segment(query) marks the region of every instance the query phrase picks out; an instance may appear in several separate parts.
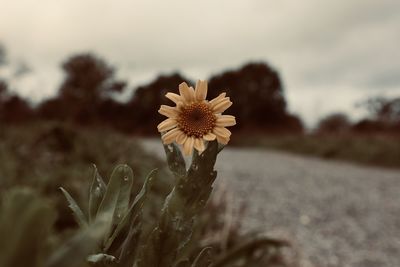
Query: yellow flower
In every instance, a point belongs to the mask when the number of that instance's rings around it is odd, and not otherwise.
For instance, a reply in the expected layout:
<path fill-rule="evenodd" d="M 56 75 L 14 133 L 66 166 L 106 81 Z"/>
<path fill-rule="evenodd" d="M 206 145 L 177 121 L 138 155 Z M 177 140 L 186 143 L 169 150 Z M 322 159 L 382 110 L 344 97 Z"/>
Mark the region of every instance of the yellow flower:
<path fill-rule="evenodd" d="M 185 155 L 191 155 L 193 148 L 201 153 L 205 148 L 204 141 L 211 141 L 216 139 L 220 144 L 226 144 L 229 142 L 231 133 L 226 127 L 236 125 L 235 116 L 221 114 L 232 105 L 229 97 L 226 97 L 226 93 L 222 93 L 217 97 L 210 101 L 206 100 L 207 90 L 207 81 L 197 81 L 195 90 L 184 82 L 179 85 L 179 91 L 180 95 L 168 92 L 165 96 L 176 104 L 174 107 L 162 105 L 158 112 L 168 118 L 159 124 L 157 128 L 159 132 L 163 133 L 162 138 L 164 144 L 169 144 L 175 141 L 183 146 L 183 151 Z"/>

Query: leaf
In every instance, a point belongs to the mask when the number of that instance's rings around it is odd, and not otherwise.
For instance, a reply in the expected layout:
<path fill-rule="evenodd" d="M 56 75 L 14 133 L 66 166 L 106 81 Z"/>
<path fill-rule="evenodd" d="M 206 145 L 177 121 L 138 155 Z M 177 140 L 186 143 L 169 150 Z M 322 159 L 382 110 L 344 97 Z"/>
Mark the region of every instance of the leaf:
<path fill-rule="evenodd" d="M 179 148 L 176 144 L 172 143 L 168 145 L 164 145 L 164 149 L 166 153 L 168 165 L 170 170 L 174 174 L 176 178 L 184 177 L 186 174 L 186 165 L 184 159 L 181 152 Z"/>
<path fill-rule="evenodd" d="M 18 188 L 5 193 L 0 210 L 0 266 L 19 266 L 42 267 L 44 258 L 46 253 L 46 249 L 49 236 L 51 229 L 56 218 L 56 212 L 46 201 L 29 189 L 24 189 Z"/>
<path fill-rule="evenodd" d="M 107 241 L 105 245 L 105 250 L 108 250 L 111 246 L 113 241 L 114 241 L 124 228 L 127 228 L 129 223 L 131 220 L 131 218 L 135 218 L 139 213 L 141 210 L 146 199 L 147 195 L 151 188 L 153 184 L 157 174 L 157 170 L 155 169 L 150 172 L 145 180 L 145 181 L 140 192 L 138 193 L 130 207 L 129 210 L 124 216 L 109 239 Z"/>
<path fill-rule="evenodd" d="M 191 166 L 186 174 L 178 178 L 173 189 L 164 202 L 161 218 L 157 225 L 151 233 L 146 241 L 146 245 L 141 248 L 139 255 L 139 259 L 138 266 L 143 267 L 151 266 L 164 267 L 170 267 L 179 262 L 183 264 L 182 260 L 186 257 L 185 253 L 186 247 L 190 244 L 193 228 L 194 218 L 207 201 L 212 190 L 212 185 L 216 177 L 216 173 L 214 167 L 218 151 L 218 142 L 209 142 L 205 151 L 200 155 L 194 153 Z M 167 155 L 175 150 L 166 149 Z M 169 165 L 173 164 L 172 160 Z"/>
<path fill-rule="evenodd" d="M 212 248 L 211 247 L 207 247 L 203 249 L 202 249 L 196 258 L 191 266 L 192 267 L 207 267 L 211 265 L 212 261 L 211 256 L 211 252 Z"/>
<path fill-rule="evenodd" d="M 132 212 L 135 213 L 142 207 L 147 196 L 147 195 L 155 181 L 158 171 L 159 170 L 155 169 L 151 171 L 146 178 L 141 190 L 137 195 L 134 200 L 132 205 L 131 206 Z"/>
<path fill-rule="evenodd" d="M 200 155 L 196 152 L 194 153 L 191 166 L 190 167 L 185 178 L 181 180 L 177 189 L 184 199 L 188 210 L 194 215 L 198 213 L 206 204 L 212 191 L 212 185 L 216 179 L 217 173 L 214 168 L 218 151 L 218 144 L 216 140 L 208 143 L 206 150 Z"/>
<path fill-rule="evenodd" d="M 219 153 L 224 149 L 226 145 L 220 144 L 218 144 L 218 153 Z"/>
<path fill-rule="evenodd" d="M 85 216 L 80 208 L 76 202 L 72 197 L 64 188 L 60 187 L 60 189 L 69 203 L 69 207 L 72 211 L 75 218 L 80 227 L 87 227 L 87 221 Z"/>
<path fill-rule="evenodd" d="M 93 179 L 90 189 L 89 194 L 89 222 L 91 222 L 95 220 L 99 206 L 105 194 L 106 190 L 106 185 L 103 180 L 101 176 L 99 174 L 96 165 L 93 165 L 94 168 Z"/>
<path fill-rule="evenodd" d="M 81 266 L 82 264 L 90 253 L 97 248 L 99 242 L 107 231 L 109 224 L 109 217 L 104 212 L 103 215 L 99 215 L 97 219 L 88 227 L 83 228 L 76 234 L 59 248 L 49 259 L 44 267 L 72 267 Z"/>
<path fill-rule="evenodd" d="M 132 169 L 128 167 L 126 171 L 126 175 L 124 176 L 122 180 L 118 197 L 114 214 L 113 223 L 113 225 L 118 225 L 123 218 L 127 214 L 129 207 L 130 200 L 132 187 L 133 183 L 133 174 Z"/>
<path fill-rule="evenodd" d="M 131 266 L 135 259 L 136 253 L 139 246 L 140 234 L 141 236 L 142 229 L 142 225 L 141 214 L 137 214 L 133 219 L 131 225 L 131 226 L 125 239 L 121 247 L 121 251 L 119 257 L 119 263 L 122 267 Z"/>
<path fill-rule="evenodd" d="M 109 182 L 103 199 L 100 204 L 96 217 L 101 216 L 108 218 L 108 223 L 106 235 L 104 241 L 106 241 L 108 236 L 110 235 L 112 230 L 113 220 L 122 184 L 123 184 L 124 178 L 130 175 L 132 171 L 127 165 L 118 165 L 113 171 Z"/>

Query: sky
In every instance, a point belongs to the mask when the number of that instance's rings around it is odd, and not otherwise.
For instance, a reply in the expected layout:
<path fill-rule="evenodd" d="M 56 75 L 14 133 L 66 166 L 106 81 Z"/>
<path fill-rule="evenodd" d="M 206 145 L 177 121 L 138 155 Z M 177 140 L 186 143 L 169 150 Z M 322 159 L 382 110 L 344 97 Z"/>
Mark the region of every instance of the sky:
<path fill-rule="evenodd" d="M 70 55 L 89 51 L 94 52 L 116 67 L 118 77 L 128 80 L 131 87 L 149 82 L 159 74 L 167 74 L 178 70 L 192 80 L 205 79 L 229 69 L 236 69 L 251 61 L 266 62 L 278 71 L 283 82 L 289 110 L 300 115 L 308 125 L 313 125 L 322 117 L 333 112 L 347 112 L 354 120 L 365 114 L 354 104 L 370 96 L 400 96 L 400 0 L 350 0 L 346 1 L 320 0 L 222 0 L 184 1 L 170 0 L 166 1 L 98 0 L 1 0 L 0 17 L 0 41 L 6 47 L 10 63 L 8 70 L 2 69 L 1 75 L 10 77 L 17 65 L 26 64 L 31 71 L 17 78 L 9 78 L 14 90 L 35 102 L 54 95 L 63 78 L 60 66 Z"/>

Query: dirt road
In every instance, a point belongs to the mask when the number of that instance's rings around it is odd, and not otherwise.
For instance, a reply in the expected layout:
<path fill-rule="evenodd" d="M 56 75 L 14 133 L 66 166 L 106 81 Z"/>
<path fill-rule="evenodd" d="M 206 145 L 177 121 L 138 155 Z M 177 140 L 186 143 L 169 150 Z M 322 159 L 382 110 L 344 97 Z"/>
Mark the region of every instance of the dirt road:
<path fill-rule="evenodd" d="M 363 267 L 400 267 L 400 170 L 391 170 L 353 165 L 340 162 L 334 162 L 257 149 L 246 149 L 226 148 L 220 155 L 217 162 L 218 178 L 228 185 L 236 201 L 246 203 L 247 209 L 244 225 L 247 230 L 255 230 L 289 238 L 299 247 L 304 266 L 329 267 L 333 266 L 342 267 L 350 266 Z M 164 153 L 159 140 L 142 140 L 146 149 L 164 157 Z"/>

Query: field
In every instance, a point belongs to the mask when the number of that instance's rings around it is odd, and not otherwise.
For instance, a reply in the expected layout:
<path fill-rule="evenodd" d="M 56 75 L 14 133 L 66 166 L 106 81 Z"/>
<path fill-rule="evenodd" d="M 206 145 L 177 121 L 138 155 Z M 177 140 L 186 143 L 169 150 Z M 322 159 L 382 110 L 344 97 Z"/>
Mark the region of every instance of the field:
<path fill-rule="evenodd" d="M 159 171 L 148 197 L 149 201 L 143 206 L 143 237 L 147 236 L 161 215 L 164 200 L 174 184 L 174 179 L 165 162 L 148 153 L 143 149 L 138 140 L 101 128 L 77 128 L 70 125 L 57 123 L 42 123 L 12 127 L 8 127 L 0 132 L 0 181 L 1 207 L 6 215 L 7 207 L 13 207 L 10 216 L 0 216 L 0 233 L 10 233 L 7 227 L 16 223 L 11 219 L 21 213 L 17 209 L 19 202 L 10 202 L 17 194 L 13 190 L 22 188 L 33 190 L 38 195 L 37 202 L 43 199 L 56 212 L 56 220 L 50 232 L 50 237 L 46 244 L 54 249 L 62 244 L 78 232 L 78 226 L 66 201 L 59 188 L 61 186 L 66 189 L 83 209 L 87 209 L 89 186 L 93 176 L 93 164 L 96 164 L 100 174 L 107 183 L 113 168 L 118 164 L 125 163 L 132 168 L 134 174 L 132 195 L 136 195 L 140 191 L 147 173 L 156 167 Z M 203 247 L 212 247 L 214 259 L 223 258 L 223 254 L 230 255 L 230 250 L 242 246 L 240 253 L 246 252 L 246 257 L 253 257 L 247 250 L 259 250 L 259 245 L 251 242 L 256 241 L 254 233 L 249 235 L 239 231 L 242 218 L 237 218 L 233 221 L 228 212 L 229 206 L 225 199 L 225 193 L 221 191 L 214 193 L 205 209 L 198 214 L 192 236 L 196 241 L 187 248 L 188 257 L 196 256 Z M 269 261 L 270 257 L 280 252 L 274 248 L 273 254 L 257 254 L 257 260 L 247 261 L 246 266 L 257 266 Z M 4 257 L 11 257 L 25 252 L 17 250 L 14 254 L 9 251 L 4 255 L 0 254 L 0 263 L 4 261 Z M 14 236 L 0 239 L 0 245 L 9 246 L 8 240 Z M 266 247 L 265 240 L 262 249 L 268 249 L 269 243 Z M 33 257 L 33 251 L 24 251 Z M 41 226 L 29 225 L 29 229 Z M 26 240 L 27 244 L 32 244 L 31 240 Z M 23 225 L 24 221 L 20 221 L 18 225 Z M 36 232 L 29 230 L 32 235 Z M 25 260 L 17 256 L 18 260 Z"/>
<path fill-rule="evenodd" d="M 97 167 L 99 172 L 107 182 L 113 168 L 118 164 L 127 164 L 133 169 L 135 177 L 134 188 L 139 189 L 145 177 L 149 171 L 156 168 L 160 169 L 160 178 L 154 189 L 154 196 L 157 200 L 167 194 L 171 186 L 170 177 L 163 162 L 151 155 L 145 153 L 135 140 L 104 129 L 78 129 L 67 125 L 51 123 L 47 124 L 34 124 L 8 128 L 0 133 L 0 185 L 1 191 L 17 186 L 23 186 L 33 188 L 41 194 L 51 199 L 59 211 L 59 215 L 56 224 L 58 228 L 63 229 L 71 227 L 75 225 L 71 214 L 59 189 L 60 185 L 66 188 L 80 201 L 85 201 L 91 180 L 94 163 Z"/>

